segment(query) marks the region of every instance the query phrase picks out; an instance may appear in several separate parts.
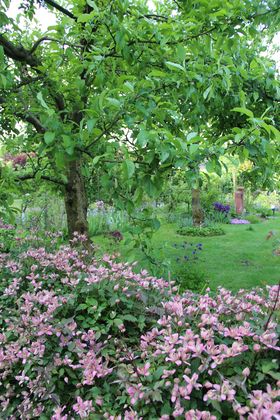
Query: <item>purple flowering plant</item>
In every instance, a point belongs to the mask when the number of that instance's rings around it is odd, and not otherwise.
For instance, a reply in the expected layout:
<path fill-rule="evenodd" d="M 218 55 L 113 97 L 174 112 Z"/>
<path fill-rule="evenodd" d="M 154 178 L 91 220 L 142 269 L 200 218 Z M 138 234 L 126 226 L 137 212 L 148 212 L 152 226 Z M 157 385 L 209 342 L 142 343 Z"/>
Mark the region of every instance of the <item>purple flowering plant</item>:
<path fill-rule="evenodd" d="M 228 214 L 230 210 L 230 205 L 225 205 L 220 202 L 217 202 L 213 203 L 214 210 L 215 210 L 219 212 Z"/>

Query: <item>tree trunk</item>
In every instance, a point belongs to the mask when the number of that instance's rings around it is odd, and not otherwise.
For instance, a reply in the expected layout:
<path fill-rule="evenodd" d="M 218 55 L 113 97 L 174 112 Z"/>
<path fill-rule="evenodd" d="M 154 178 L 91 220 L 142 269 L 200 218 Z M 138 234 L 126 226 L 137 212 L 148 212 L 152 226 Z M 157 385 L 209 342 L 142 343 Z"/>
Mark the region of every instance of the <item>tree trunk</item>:
<path fill-rule="evenodd" d="M 200 226 L 203 224 L 204 220 L 204 216 L 203 211 L 201 207 L 200 200 L 200 190 L 198 189 L 192 189 L 192 209 L 193 225 L 196 226 Z"/>
<path fill-rule="evenodd" d="M 84 234 L 88 237 L 88 225 L 87 218 L 88 202 L 85 188 L 85 184 L 84 179 L 82 173 L 82 159 L 77 159 L 77 160 L 70 162 L 68 166 L 68 183 L 66 188 L 65 199 L 65 206 L 67 218 L 68 234 L 71 239 L 73 236 L 74 232 L 78 232 L 80 234 Z"/>

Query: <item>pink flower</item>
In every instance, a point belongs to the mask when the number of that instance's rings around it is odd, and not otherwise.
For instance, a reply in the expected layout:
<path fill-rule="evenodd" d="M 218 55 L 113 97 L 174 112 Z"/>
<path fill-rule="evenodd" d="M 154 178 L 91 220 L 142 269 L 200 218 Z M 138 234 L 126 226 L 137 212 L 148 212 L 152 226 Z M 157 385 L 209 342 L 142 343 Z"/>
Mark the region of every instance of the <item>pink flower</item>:
<path fill-rule="evenodd" d="M 94 410 L 92 406 L 92 401 L 88 400 L 82 400 L 82 398 L 78 397 L 77 398 L 77 403 L 72 407 L 76 414 L 77 413 L 81 418 L 85 418 L 89 416 L 89 414 L 93 412 Z"/>
<path fill-rule="evenodd" d="M 242 375 L 246 378 L 250 375 L 250 370 L 248 367 L 246 368 L 242 371 Z"/>
<path fill-rule="evenodd" d="M 139 375 L 148 376 L 149 376 L 150 372 L 149 373 L 150 364 L 148 361 L 142 368 L 140 367 L 137 368 L 137 372 Z"/>
<path fill-rule="evenodd" d="M 52 415 L 51 420 L 67 420 L 68 415 L 63 415 L 62 412 L 64 411 L 65 407 L 65 406 L 61 407 L 57 407 L 54 411 L 54 414 Z"/>

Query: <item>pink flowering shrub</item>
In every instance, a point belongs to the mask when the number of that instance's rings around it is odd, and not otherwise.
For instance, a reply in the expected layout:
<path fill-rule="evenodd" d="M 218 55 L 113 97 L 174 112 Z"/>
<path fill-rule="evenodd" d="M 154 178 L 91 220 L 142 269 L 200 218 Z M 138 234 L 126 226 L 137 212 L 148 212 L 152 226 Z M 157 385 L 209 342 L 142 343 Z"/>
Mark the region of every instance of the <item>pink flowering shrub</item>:
<path fill-rule="evenodd" d="M 175 296 L 169 301 L 162 303 L 164 310 L 155 327 L 141 337 L 141 354 L 130 354 L 135 364 L 140 355 L 142 371 L 139 367 L 123 384 L 131 398 L 131 403 L 138 412 L 156 416 L 162 419 L 179 418 L 194 419 L 235 418 L 264 419 L 279 419 L 280 406 L 279 341 L 279 326 L 272 315 L 276 308 L 280 309 L 279 286 L 249 291 L 242 290 L 235 295 L 221 287 L 213 297 L 208 292 L 204 295 L 196 295 L 190 292 L 181 297 Z"/>
<path fill-rule="evenodd" d="M 135 273 L 132 265 L 118 262 L 115 257 L 104 255 L 101 259 L 93 258 L 88 249 L 81 247 L 58 246 L 54 236 L 49 235 L 47 249 L 41 246 L 27 248 L 27 241 L 19 241 L 19 255 L 15 248 L 12 254 L 0 254 L 0 410 L 2 418 L 13 419 L 19 418 L 63 420 L 80 418 L 121 420 L 146 419 L 218 419 L 223 418 L 276 419 L 280 408 L 279 395 L 279 330 L 276 317 L 279 309 L 279 286 L 240 292 L 235 295 L 222 288 L 215 294 L 198 295 L 190 291 L 179 297 L 173 284 L 150 276 L 147 272 Z M 78 245 L 83 238 L 76 236 L 73 241 Z"/>

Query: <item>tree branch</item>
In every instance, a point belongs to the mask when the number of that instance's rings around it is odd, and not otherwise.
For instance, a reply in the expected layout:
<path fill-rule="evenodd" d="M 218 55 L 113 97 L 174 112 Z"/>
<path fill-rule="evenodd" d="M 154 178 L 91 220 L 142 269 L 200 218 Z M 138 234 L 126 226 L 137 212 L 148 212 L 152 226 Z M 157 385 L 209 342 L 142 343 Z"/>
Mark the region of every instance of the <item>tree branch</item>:
<path fill-rule="evenodd" d="M 29 51 L 29 54 L 33 54 L 34 52 L 41 43 L 47 41 L 59 43 L 65 45 L 71 46 L 72 47 L 83 48 L 83 46 L 81 45 L 76 45 L 63 40 L 61 40 L 54 38 L 46 36 L 42 37 L 37 40 Z"/>
<path fill-rule="evenodd" d="M 16 61 L 24 62 L 32 67 L 36 67 L 40 65 L 40 61 L 37 57 L 33 55 L 32 51 L 34 52 L 42 40 L 45 40 L 46 36 L 38 40 L 31 49 L 30 51 L 26 50 L 22 45 L 18 47 L 9 41 L 2 35 L 0 35 L 0 45 L 2 45 L 4 49 L 4 53 L 10 58 Z M 50 95 L 53 99 L 55 103 L 57 108 L 61 113 L 61 118 L 64 119 L 66 115 L 65 110 L 65 104 L 63 96 L 56 91 L 58 90 L 53 88 L 53 82 L 50 80 L 46 80 L 46 84 L 49 85 L 50 91 Z M 38 69 L 34 69 L 41 77 L 44 76 L 43 72 Z"/>
<path fill-rule="evenodd" d="M 65 15 L 76 21 L 77 21 L 77 18 L 69 11 L 55 2 L 56 1 L 50 0 L 44 0 L 44 3 L 52 7 L 61 12 Z"/>
<path fill-rule="evenodd" d="M 61 180 L 56 179 L 46 175 L 41 175 L 40 178 L 46 181 L 54 183 L 57 185 L 64 186 L 68 185 L 67 184 Z M 36 175 L 39 172 L 34 172 L 36 173 L 32 173 L 19 176 L 17 178 L 18 181 L 23 181 L 28 180 L 35 179 Z"/>
<path fill-rule="evenodd" d="M 31 66 L 32 67 L 37 67 L 40 63 L 40 62 L 37 57 L 34 56 L 22 46 L 16 46 L 5 38 L 4 36 L 0 34 L 0 45 L 2 45 L 4 50 L 4 53 L 10 58 L 16 61 L 23 62 Z"/>
<path fill-rule="evenodd" d="M 20 118 L 24 121 L 28 122 L 32 125 L 33 125 L 37 132 L 41 134 L 44 134 L 46 131 L 45 127 L 42 124 L 38 118 L 32 114 L 27 114 L 17 113 L 14 115 Z"/>

